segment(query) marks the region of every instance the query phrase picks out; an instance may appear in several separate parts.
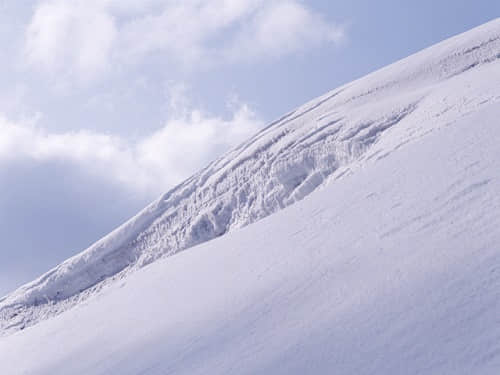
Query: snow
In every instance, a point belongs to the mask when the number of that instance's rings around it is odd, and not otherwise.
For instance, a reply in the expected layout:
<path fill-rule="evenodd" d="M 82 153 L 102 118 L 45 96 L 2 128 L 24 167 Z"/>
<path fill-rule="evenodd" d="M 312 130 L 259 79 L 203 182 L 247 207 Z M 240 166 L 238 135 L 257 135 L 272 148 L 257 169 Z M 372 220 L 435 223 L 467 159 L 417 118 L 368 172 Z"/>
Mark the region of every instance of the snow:
<path fill-rule="evenodd" d="M 500 253 L 500 175 L 500 18 L 443 42 L 331 92 L 291 112 L 168 193 L 92 247 L 0 300 L 0 372 L 11 374 L 84 374 L 309 373 L 368 374 L 379 373 L 494 374 L 500 366 Z"/>
<path fill-rule="evenodd" d="M 500 293 L 500 210 L 499 105 L 491 104 L 479 112 L 467 115 L 455 123 L 378 161 L 373 160 L 356 173 L 335 182 L 298 203 L 252 225 L 168 258 L 162 259 L 117 282 L 65 313 L 17 333 L 0 339 L 0 363 L 5 374 L 208 374 L 245 373 L 298 374 L 310 373 L 363 374 L 472 374 L 496 374 L 500 364 Z"/>

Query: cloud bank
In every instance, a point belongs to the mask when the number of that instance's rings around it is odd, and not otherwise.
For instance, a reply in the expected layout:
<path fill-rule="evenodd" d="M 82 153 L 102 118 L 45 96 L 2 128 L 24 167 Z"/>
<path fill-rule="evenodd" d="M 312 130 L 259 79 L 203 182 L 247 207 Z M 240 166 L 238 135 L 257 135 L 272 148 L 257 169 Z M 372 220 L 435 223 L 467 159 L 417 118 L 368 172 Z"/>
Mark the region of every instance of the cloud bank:
<path fill-rule="evenodd" d="M 111 71 L 125 69 L 155 55 L 160 55 L 163 60 L 192 69 L 203 69 L 209 66 L 237 62 L 275 58 L 323 44 L 340 42 L 344 36 L 343 27 L 330 22 L 299 0 L 185 0 L 181 1 L 167 0 L 147 0 L 143 1 L 121 0 L 44 0 L 37 5 L 26 31 L 24 46 L 24 58 L 29 66 L 64 77 L 87 82 Z"/>
<path fill-rule="evenodd" d="M 135 141 L 131 141 L 119 136 L 84 130 L 80 130 L 62 133 L 52 133 L 37 126 L 35 119 L 15 123 L 0 115 L 0 167 L 15 162 L 25 162 L 40 163 L 53 162 L 73 165 L 83 173 L 89 174 L 105 182 L 118 185 L 123 189 L 149 196 L 159 194 L 201 168 L 209 161 L 235 145 L 245 140 L 260 129 L 263 124 L 252 110 L 245 104 L 239 104 L 233 108 L 230 118 L 223 118 L 207 114 L 195 109 L 185 109 L 167 121 L 163 127 L 151 134 Z"/>

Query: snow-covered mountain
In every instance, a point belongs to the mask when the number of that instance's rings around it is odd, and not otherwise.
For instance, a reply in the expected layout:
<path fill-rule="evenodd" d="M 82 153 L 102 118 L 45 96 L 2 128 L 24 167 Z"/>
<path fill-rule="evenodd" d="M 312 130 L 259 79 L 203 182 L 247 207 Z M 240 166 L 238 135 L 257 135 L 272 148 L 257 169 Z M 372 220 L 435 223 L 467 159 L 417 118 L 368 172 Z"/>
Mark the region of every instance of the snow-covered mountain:
<path fill-rule="evenodd" d="M 500 368 L 500 86 L 500 18 L 445 41 L 333 91 L 294 110 L 155 201 L 142 212 L 85 251 L 0 300 L 0 367 L 8 373 L 65 374 L 274 373 L 381 373 L 493 373 Z"/>

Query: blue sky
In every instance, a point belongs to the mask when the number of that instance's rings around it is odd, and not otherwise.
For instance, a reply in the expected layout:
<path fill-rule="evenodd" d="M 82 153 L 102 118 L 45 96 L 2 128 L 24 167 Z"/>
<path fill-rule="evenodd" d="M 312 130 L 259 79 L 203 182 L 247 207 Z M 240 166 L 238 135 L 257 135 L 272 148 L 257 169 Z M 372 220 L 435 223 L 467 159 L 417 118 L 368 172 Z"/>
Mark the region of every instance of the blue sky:
<path fill-rule="evenodd" d="M 493 0 L 394 1 L 258 0 L 98 0 L 0 1 L 0 234 L 3 239 L 0 249 L 0 294 L 4 294 L 86 247 L 121 223 L 150 201 L 231 147 L 247 138 L 273 119 L 314 97 L 446 38 L 498 17 L 500 13 L 500 2 Z"/>

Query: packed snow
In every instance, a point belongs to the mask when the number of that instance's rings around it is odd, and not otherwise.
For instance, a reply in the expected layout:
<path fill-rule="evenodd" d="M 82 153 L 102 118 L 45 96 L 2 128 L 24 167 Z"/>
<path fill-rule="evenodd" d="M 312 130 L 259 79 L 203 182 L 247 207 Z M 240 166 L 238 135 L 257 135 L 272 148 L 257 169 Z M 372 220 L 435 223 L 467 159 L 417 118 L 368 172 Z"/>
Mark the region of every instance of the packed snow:
<path fill-rule="evenodd" d="M 92 247 L 0 300 L 0 371 L 10 374 L 143 374 L 306 373 L 371 374 L 375 373 L 496 374 L 500 364 L 500 146 L 500 18 L 436 45 L 331 92 L 291 112 L 168 193 Z"/>

